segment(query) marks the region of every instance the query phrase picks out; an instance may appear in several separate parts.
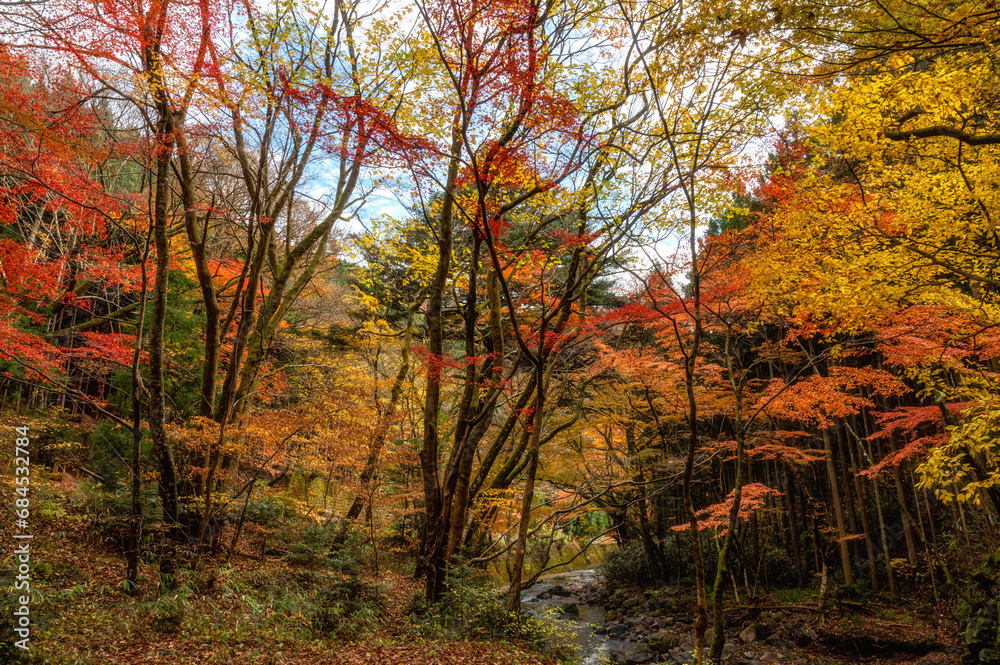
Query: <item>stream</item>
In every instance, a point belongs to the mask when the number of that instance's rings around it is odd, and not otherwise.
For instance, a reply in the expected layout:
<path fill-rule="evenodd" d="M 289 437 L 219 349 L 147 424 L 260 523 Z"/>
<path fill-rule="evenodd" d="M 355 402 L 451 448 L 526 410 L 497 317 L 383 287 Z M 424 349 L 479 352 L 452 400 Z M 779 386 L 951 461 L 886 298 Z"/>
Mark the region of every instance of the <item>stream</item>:
<path fill-rule="evenodd" d="M 555 628 L 559 642 L 572 645 L 577 649 L 583 665 L 597 665 L 609 662 L 635 663 L 648 662 L 649 650 L 640 643 L 618 639 L 602 633 L 605 622 L 604 609 L 600 606 L 587 604 L 583 598 L 585 593 L 597 585 L 597 573 L 592 569 L 582 569 L 559 574 L 541 580 L 522 591 L 522 605 L 528 613 Z M 571 606 L 576 606 L 576 612 L 565 610 Z"/>
<path fill-rule="evenodd" d="M 583 665 L 666 663 L 685 665 L 693 660 L 692 650 L 694 641 L 692 622 L 676 604 L 676 589 L 645 590 L 642 594 L 629 593 L 621 589 L 602 589 L 597 573 L 592 569 L 581 569 L 553 575 L 522 591 L 522 608 L 551 628 L 551 645 L 574 646 Z M 807 658 L 807 662 L 820 663 L 858 662 L 874 656 L 899 662 L 940 665 L 954 660 L 942 652 L 947 646 L 925 636 L 901 635 L 897 641 L 890 634 L 875 635 L 829 632 L 814 630 L 814 617 L 771 610 L 726 628 L 722 653 L 723 661 L 751 665 L 767 665 Z M 818 642 L 821 653 L 797 651 Z M 713 642 L 712 628 L 706 634 L 706 644 Z"/>

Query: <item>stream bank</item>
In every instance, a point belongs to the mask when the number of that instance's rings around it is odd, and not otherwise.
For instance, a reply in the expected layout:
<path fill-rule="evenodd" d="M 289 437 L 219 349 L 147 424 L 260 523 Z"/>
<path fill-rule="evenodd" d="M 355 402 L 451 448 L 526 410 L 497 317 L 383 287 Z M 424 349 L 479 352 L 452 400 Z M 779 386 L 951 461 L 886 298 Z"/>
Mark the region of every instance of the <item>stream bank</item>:
<path fill-rule="evenodd" d="M 677 588 L 666 587 L 631 593 L 623 589 L 606 590 L 595 570 L 576 570 L 547 578 L 522 591 L 522 604 L 528 612 L 551 625 L 558 640 L 576 647 L 583 665 L 665 663 L 685 664 L 693 661 L 694 632 L 693 622 L 679 605 Z M 874 623 L 856 637 L 845 637 L 844 633 L 818 628 L 815 619 L 778 610 L 766 612 L 750 612 L 740 623 L 725 629 L 723 655 L 726 665 L 765 665 L 769 663 L 799 663 L 834 664 L 870 662 L 922 665 L 952 665 L 959 662 L 954 647 L 930 636 L 915 640 L 879 636 Z M 710 627 L 705 644 L 715 638 Z"/>

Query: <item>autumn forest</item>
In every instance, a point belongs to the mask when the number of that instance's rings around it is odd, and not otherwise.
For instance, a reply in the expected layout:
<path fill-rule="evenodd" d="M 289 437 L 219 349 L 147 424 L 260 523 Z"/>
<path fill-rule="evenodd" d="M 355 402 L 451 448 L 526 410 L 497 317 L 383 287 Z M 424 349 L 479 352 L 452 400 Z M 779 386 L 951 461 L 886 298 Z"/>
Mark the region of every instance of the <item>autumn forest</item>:
<path fill-rule="evenodd" d="M 202 663 L 319 664 L 792 663 L 1000 663 L 1000 11 L 992 0 L 920 0 L 673 2 L 654 0 L 23 0 L 0 3 L 0 574 L 0 663 Z"/>

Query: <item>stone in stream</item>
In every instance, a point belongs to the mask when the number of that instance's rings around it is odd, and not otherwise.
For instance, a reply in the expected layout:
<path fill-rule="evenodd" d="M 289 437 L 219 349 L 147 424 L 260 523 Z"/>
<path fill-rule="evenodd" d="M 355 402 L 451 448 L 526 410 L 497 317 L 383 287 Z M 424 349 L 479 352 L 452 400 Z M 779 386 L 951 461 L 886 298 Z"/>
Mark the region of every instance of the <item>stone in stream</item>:
<path fill-rule="evenodd" d="M 651 651 L 641 646 L 634 651 L 624 654 L 624 658 L 622 662 L 628 665 L 641 665 L 650 662 L 656 657 Z"/>
<path fill-rule="evenodd" d="M 612 637 L 617 637 L 621 635 L 626 632 L 627 628 L 626 624 L 619 623 L 611 626 L 607 629 L 607 634 Z"/>
<path fill-rule="evenodd" d="M 669 651 L 678 646 L 679 640 L 675 634 L 662 630 L 649 636 L 649 646 L 652 650 L 660 653 Z"/>
<path fill-rule="evenodd" d="M 566 590 L 562 585 L 557 585 L 552 587 L 548 591 L 548 593 L 553 596 L 566 596 L 571 595 L 571 592 Z"/>
<path fill-rule="evenodd" d="M 579 616 L 580 612 L 577 603 L 569 602 L 560 607 L 559 611 L 564 615 Z"/>

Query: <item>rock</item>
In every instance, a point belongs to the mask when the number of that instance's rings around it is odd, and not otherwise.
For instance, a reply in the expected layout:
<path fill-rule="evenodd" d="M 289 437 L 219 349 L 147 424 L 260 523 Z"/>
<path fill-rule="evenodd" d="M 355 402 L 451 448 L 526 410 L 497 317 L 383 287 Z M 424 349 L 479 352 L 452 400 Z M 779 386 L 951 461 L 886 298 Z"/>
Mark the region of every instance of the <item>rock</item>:
<path fill-rule="evenodd" d="M 593 633 L 597 635 L 604 635 L 607 633 L 607 629 L 603 626 L 597 626 L 593 629 Z"/>
<path fill-rule="evenodd" d="M 605 620 L 611 622 L 616 621 L 617 617 L 617 612 L 613 609 L 607 609 L 604 614 Z"/>
<path fill-rule="evenodd" d="M 679 640 L 675 634 L 662 630 L 649 636 L 649 646 L 652 650 L 660 653 L 667 652 L 679 646 Z"/>
<path fill-rule="evenodd" d="M 612 637 L 616 637 L 620 636 L 625 633 L 627 629 L 626 624 L 618 623 L 611 626 L 607 629 L 607 635 Z"/>
<path fill-rule="evenodd" d="M 643 626 L 648 627 L 652 626 L 654 624 L 654 620 L 653 617 L 646 616 L 648 617 L 643 617 L 642 622 L 641 622 Z"/>
<path fill-rule="evenodd" d="M 1000 663 L 1000 648 L 992 647 L 982 649 L 979 653 L 979 662 L 993 664 Z"/>
<path fill-rule="evenodd" d="M 756 627 L 753 623 L 745 628 L 739 635 L 739 637 L 743 643 L 748 644 L 752 643 L 757 641 L 757 632 Z"/>
<path fill-rule="evenodd" d="M 560 585 L 552 586 L 548 591 L 548 593 L 553 596 L 566 596 L 571 595 L 571 592 L 567 591 L 564 587 Z"/>
<path fill-rule="evenodd" d="M 801 620 L 797 620 L 786 626 L 784 632 L 786 640 L 800 647 L 808 646 L 816 640 L 817 636 L 814 630 Z"/>
<path fill-rule="evenodd" d="M 560 611 L 562 614 L 574 616 L 579 616 L 579 609 L 576 603 L 571 602 L 567 603 L 560 607 Z"/>
<path fill-rule="evenodd" d="M 633 649 L 629 648 L 621 649 L 614 649 L 608 652 L 609 660 L 613 663 L 617 663 L 623 665 L 639 665 L 650 662 L 655 658 L 655 654 L 644 647 L 640 647 Z"/>
<path fill-rule="evenodd" d="M 705 633 L 704 639 L 704 643 L 706 648 L 711 645 L 714 639 L 714 628 L 708 628 Z"/>
<path fill-rule="evenodd" d="M 915 665 L 945 665 L 950 662 L 948 658 L 944 653 L 938 651 L 936 652 L 931 652 L 927 654 L 920 659 L 916 661 Z"/>
<path fill-rule="evenodd" d="M 726 642 L 723 647 L 722 654 L 722 660 L 728 660 L 734 654 L 738 651 L 738 646 L 733 642 Z"/>
<path fill-rule="evenodd" d="M 766 638 L 765 643 L 769 646 L 776 648 L 786 648 L 787 644 L 777 635 L 773 635 Z"/>
<path fill-rule="evenodd" d="M 806 626 L 797 637 L 795 641 L 796 646 L 801 647 L 806 647 L 813 643 L 817 638 L 816 632 L 810 627 Z"/>
<path fill-rule="evenodd" d="M 989 644 L 993 639 L 997 631 L 996 621 L 985 613 L 979 612 L 971 618 L 966 628 L 965 635 L 965 642 L 968 646 Z"/>
<path fill-rule="evenodd" d="M 683 648 L 679 647 L 671 650 L 669 653 L 674 662 L 681 665 L 693 662 L 693 653 Z"/>
<path fill-rule="evenodd" d="M 625 662 L 626 654 L 625 652 L 619 649 L 610 649 L 607 653 L 607 658 L 609 663 L 616 664 L 621 664 Z"/>
<path fill-rule="evenodd" d="M 634 617 L 626 619 L 625 624 L 628 628 L 634 628 L 640 624 L 640 619 Z"/>

